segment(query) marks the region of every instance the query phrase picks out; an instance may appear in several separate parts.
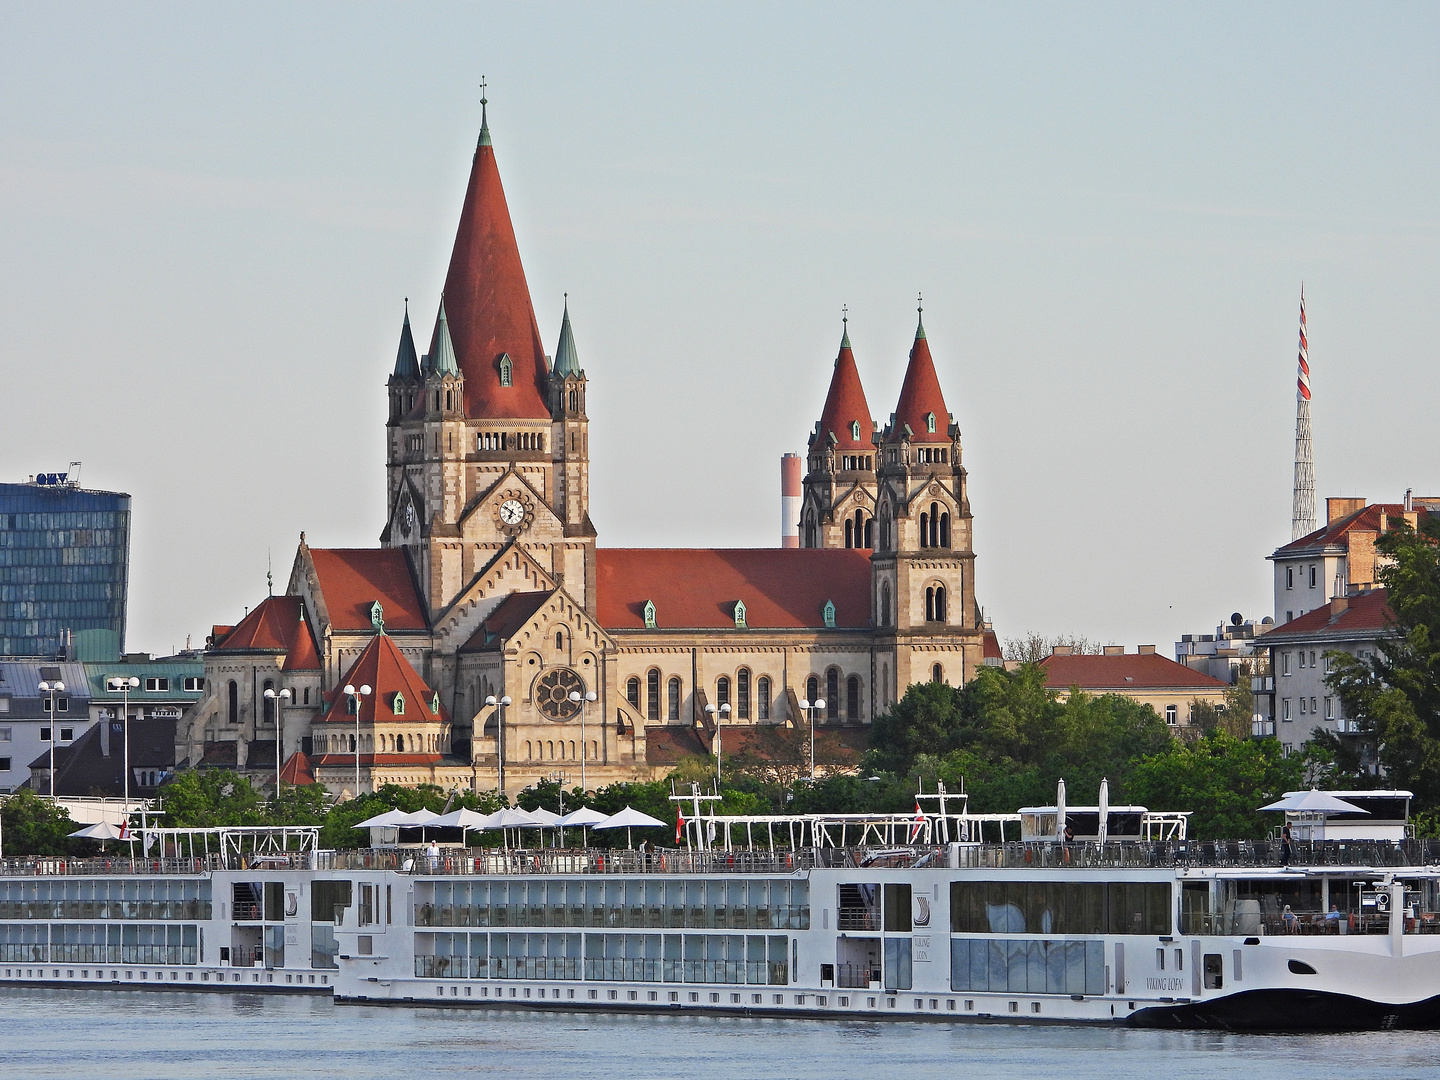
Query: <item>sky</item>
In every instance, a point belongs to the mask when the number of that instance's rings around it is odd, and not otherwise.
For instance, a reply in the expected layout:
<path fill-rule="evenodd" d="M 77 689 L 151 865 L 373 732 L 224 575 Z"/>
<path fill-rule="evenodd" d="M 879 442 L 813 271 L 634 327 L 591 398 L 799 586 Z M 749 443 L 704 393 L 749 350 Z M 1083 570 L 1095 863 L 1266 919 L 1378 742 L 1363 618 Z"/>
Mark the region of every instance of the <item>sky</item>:
<path fill-rule="evenodd" d="M 1440 278 L 1440 10 L 1428 5 L 928 4 L 7 4 L 0 6 L 0 477 L 13 482 L 81 460 L 83 486 L 133 494 L 128 647 L 160 653 L 202 642 L 212 623 L 233 623 L 265 596 L 267 566 L 283 590 L 302 529 L 313 546 L 374 546 L 383 525 L 385 389 L 407 296 L 424 337 L 434 319 L 480 120 L 480 77 L 488 78 L 489 123 L 540 326 L 552 353 L 566 291 L 590 394 L 593 519 L 603 546 L 774 546 L 779 540 L 779 456 L 801 451 L 824 402 L 844 306 L 872 414 L 883 422 L 895 407 L 922 292 L 925 328 L 949 408 L 961 429 L 974 521 L 977 596 L 1002 638 L 1034 632 L 1171 651 L 1180 634 L 1210 632 L 1231 613 L 1272 615 L 1269 553 L 1290 539 L 1297 308 L 1303 281 L 1309 318 L 1317 495 L 1387 500 L 1439 493 L 1433 315 Z"/>

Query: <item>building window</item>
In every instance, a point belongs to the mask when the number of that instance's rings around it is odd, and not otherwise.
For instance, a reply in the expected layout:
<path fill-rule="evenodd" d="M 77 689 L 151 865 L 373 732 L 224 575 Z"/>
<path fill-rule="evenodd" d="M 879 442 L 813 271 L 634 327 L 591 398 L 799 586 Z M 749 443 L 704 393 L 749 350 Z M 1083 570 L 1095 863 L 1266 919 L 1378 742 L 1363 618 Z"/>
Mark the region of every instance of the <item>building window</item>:
<path fill-rule="evenodd" d="M 0 742 L 11 742 L 13 738 L 12 728 L 7 727 L 5 728 L 0 728 Z"/>
<path fill-rule="evenodd" d="M 839 671 L 831 667 L 826 673 L 826 719 L 831 720 L 837 720 L 840 715 L 840 700 Z"/>
<path fill-rule="evenodd" d="M 1306 655 L 1304 650 L 1301 650 L 1298 654 L 1298 668 L 1303 670 L 1306 666 Z"/>
<path fill-rule="evenodd" d="M 1285 588 L 1287 591 L 1293 589 L 1293 567 L 1287 567 L 1285 569 Z"/>
<path fill-rule="evenodd" d="M 640 708 L 640 679 L 637 677 L 632 677 L 627 681 L 626 688 L 626 698 L 630 705 L 637 710 Z"/>
<path fill-rule="evenodd" d="M 1333 698 L 1327 695 L 1324 699 L 1325 720 L 1334 720 Z"/>
<path fill-rule="evenodd" d="M 394 694 L 392 702 L 392 711 L 393 715 L 400 716 L 405 714 L 406 704 L 404 697 L 402 693 L 398 692 Z"/>
<path fill-rule="evenodd" d="M 946 602 L 945 589 L 943 585 L 935 585 L 926 588 L 926 621 L 942 622 L 946 620 Z"/>
<path fill-rule="evenodd" d="M 60 728 L 60 741 L 65 742 L 71 742 L 74 738 L 74 728 Z"/>
<path fill-rule="evenodd" d="M 927 432 L 934 433 L 936 429 L 936 418 L 934 413 L 931 412 L 926 414 L 925 420 Z"/>
<path fill-rule="evenodd" d="M 717 679 L 716 686 L 716 701 L 715 703 L 717 710 L 721 710 L 725 706 L 731 704 L 731 685 L 729 677 L 722 676 Z"/>
<path fill-rule="evenodd" d="M 660 674 L 658 670 L 652 669 L 647 674 L 647 718 L 652 721 L 658 721 L 660 717 Z"/>
<path fill-rule="evenodd" d="M 1318 713 L 1317 702 L 1317 698 L 1313 695 L 1310 699 L 1310 711 L 1312 715 Z"/>
<path fill-rule="evenodd" d="M 169 679 L 164 677 L 147 677 L 144 681 L 144 687 L 147 692 L 169 692 Z"/>
<path fill-rule="evenodd" d="M 47 726 L 39 729 L 39 737 L 41 742 L 47 743 L 51 741 L 51 728 Z"/>
<path fill-rule="evenodd" d="M 941 664 L 937 663 L 932 666 L 931 679 L 932 683 L 941 683 L 944 681 L 943 674 L 943 668 Z"/>
<path fill-rule="evenodd" d="M 513 367 L 512 362 L 508 354 L 502 354 L 499 363 L 500 385 L 503 387 L 508 387 L 512 385 L 512 381 Z"/>
<path fill-rule="evenodd" d="M 942 512 L 940 517 L 939 544 L 941 548 L 950 548 L 950 517 L 948 512 Z"/>
<path fill-rule="evenodd" d="M 771 681 L 768 676 L 761 676 L 757 681 L 758 720 L 767 720 L 771 718 L 770 709 Z"/>
<path fill-rule="evenodd" d="M 854 724 L 861 721 L 860 704 L 860 692 L 861 686 L 859 676 L 852 675 L 847 679 L 846 694 L 846 719 Z"/>
<path fill-rule="evenodd" d="M 1309 664 L 1312 669 L 1316 666 L 1316 650 L 1311 650 L 1309 654 Z"/>
<path fill-rule="evenodd" d="M 1177 725 L 1178 721 L 1178 709 L 1175 704 L 1165 705 L 1165 719 L 1167 724 L 1171 726 Z"/>
<path fill-rule="evenodd" d="M 748 669 L 742 668 L 736 674 L 736 690 L 735 713 L 738 719 L 750 720 L 751 716 L 751 673 Z"/>
<path fill-rule="evenodd" d="M 8 772 L 12 770 L 12 759 L 8 757 L 0 757 L 0 772 Z"/>
<path fill-rule="evenodd" d="M 889 627 L 891 620 L 891 596 L 889 582 L 883 582 L 881 588 L 880 623 L 881 627 Z"/>
<path fill-rule="evenodd" d="M 204 681 L 203 677 L 185 677 L 183 687 L 186 692 L 202 692 L 204 689 Z"/>
<path fill-rule="evenodd" d="M 1316 566 L 1312 565 L 1308 569 L 1308 587 L 1314 589 L 1317 583 L 1316 579 L 1317 577 Z"/>
<path fill-rule="evenodd" d="M 1306 715 L 1307 709 L 1307 703 L 1306 698 L 1302 696 L 1299 700 L 1299 712 L 1301 716 Z"/>
<path fill-rule="evenodd" d="M 677 677 L 671 677 L 668 683 L 668 709 L 667 718 L 672 721 L 678 721 L 680 717 L 682 690 L 681 680 Z"/>
<path fill-rule="evenodd" d="M 265 680 L 263 684 L 262 695 L 263 723 L 272 726 L 275 722 L 275 703 L 277 699 L 272 696 L 263 696 L 263 691 L 274 691 L 274 684 L 272 680 Z"/>
<path fill-rule="evenodd" d="M 1282 673 L 1282 677 L 1287 677 L 1291 675 L 1290 666 L 1290 662 L 1291 654 L 1287 652 L 1281 654 Z"/>
<path fill-rule="evenodd" d="M 806 699 L 812 704 L 820 698 L 819 681 L 817 677 L 812 675 L 806 680 Z"/>
<path fill-rule="evenodd" d="M 1282 721 L 1291 721 L 1291 702 L 1289 698 L 1282 698 Z"/>
<path fill-rule="evenodd" d="M 238 685 L 234 680 L 230 680 L 228 684 L 228 723 L 233 726 L 238 724 Z"/>

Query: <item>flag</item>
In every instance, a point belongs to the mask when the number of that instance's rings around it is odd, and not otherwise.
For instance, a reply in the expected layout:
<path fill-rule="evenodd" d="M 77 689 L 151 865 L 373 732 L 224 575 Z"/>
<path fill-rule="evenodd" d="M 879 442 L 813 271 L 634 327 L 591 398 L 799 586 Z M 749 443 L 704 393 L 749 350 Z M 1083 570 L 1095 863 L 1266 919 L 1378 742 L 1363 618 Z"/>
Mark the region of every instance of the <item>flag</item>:
<path fill-rule="evenodd" d="M 926 821 L 925 816 L 917 800 L 915 808 L 915 813 L 914 822 L 910 831 L 909 838 L 909 842 L 913 844 L 924 828 Z"/>
<path fill-rule="evenodd" d="M 120 833 L 118 839 L 122 841 L 129 841 L 133 839 L 130 829 L 128 819 L 123 821 L 120 827 Z"/>
<path fill-rule="evenodd" d="M 684 825 L 683 810 L 677 807 L 676 833 L 675 840 L 677 846 L 682 842 Z"/>

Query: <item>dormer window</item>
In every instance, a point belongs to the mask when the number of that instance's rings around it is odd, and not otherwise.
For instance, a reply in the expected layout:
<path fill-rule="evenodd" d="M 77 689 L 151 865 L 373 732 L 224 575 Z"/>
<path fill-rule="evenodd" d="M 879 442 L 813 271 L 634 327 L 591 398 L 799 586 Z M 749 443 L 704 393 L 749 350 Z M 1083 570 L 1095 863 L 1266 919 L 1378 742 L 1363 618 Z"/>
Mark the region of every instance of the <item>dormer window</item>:
<path fill-rule="evenodd" d="M 647 600 L 644 605 L 643 610 L 644 626 L 648 629 L 656 628 L 656 608 L 653 601 Z"/>
<path fill-rule="evenodd" d="M 851 426 L 851 440 L 858 442 L 861 436 L 861 428 L 858 421 L 852 421 Z"/>
<path fill-rule="evenodd" d="M 437 692 L 432 693 L 431 708 L 432 715 L 439 716 L 440 714 L 440 698 L 437 690 Z"/>
<path fill-rule="evenodd" d="M 926 417 L 925 419 L 927 432 L 932 433 L 936 432 L 936 418 L 934 412 L 926 413 Z"/>
<path fill-rule="evenodd" d="M 734 610 L 734 620 L 736 629 L 744 629 L 748 628 L 746 618 L 746 609 L 742 600 L 736 600 Z"/>
<path fill-rule="evenodd" d="M 392 703 L 392 711 L 393 715 L 400 716 L 405 714 L 406 704 L 403 694 L 397 691 L 393 696 Z"/>
<path fill-rule="evenodd" d="M 827 600 L 824 606 L 823 611 L 824 626 L 827 628 L 835 628 L 836 624 L 836 608 L 832 600 Z"/>
<path fill-rule="evenodd" d="M 504 387 L 508 387 L 512 386 L 513 371 L 513 365 L 508 353 L 501 355 L 499 362 L 500 385 Z"/>

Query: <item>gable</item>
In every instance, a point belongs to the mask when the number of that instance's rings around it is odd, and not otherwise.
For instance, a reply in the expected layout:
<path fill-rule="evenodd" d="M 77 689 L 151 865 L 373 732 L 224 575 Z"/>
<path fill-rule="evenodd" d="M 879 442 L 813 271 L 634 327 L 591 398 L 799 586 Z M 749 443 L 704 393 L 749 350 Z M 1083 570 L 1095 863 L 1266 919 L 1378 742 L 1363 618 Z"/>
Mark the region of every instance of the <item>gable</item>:
<path fill-rule="evenodd" d="M 563 524 L 549 506 L 545 498 L 512 466 L 462 513 L 457 524 L 459 535 L 464 539 L 478 541 L 492 540 L 497 536 L 522 536 L 563 532 Z M 519 502 L 524 508 L 524 529 L 516 530 L 500 519 L 500 506 L 509 501 Z"/>
<path fill-rule="evenodd" d="M 517 593 L 550 592 L 558 585 L 546 569 L 517 542 L 511 541 L 463 588 L 452 603 L 436 617 L 434 631 L 435 648 L 442 651 L 453 649 L 472 638 L 482 623 L 507 596 Z"/>

